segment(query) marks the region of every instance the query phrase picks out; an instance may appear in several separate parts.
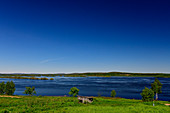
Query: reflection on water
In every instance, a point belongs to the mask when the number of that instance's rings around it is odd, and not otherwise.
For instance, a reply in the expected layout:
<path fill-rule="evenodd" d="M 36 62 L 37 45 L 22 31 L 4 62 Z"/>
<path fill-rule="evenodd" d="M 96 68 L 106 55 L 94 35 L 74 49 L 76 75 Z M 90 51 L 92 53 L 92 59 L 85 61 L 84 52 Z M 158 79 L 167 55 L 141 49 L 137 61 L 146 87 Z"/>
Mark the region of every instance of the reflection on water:
<path fill-rule="evenodd" d="M 155 77 L 54 77 L 54 80 L 40 80 L 20 79 L 14 79 L 4 78 L 0 78 L 0 82 L 5 81 L 9 81 L 11 80 L 15 82 L 16 88 L 15 94 L 18 95 L 23 95 L 23 93 L 25 89 L 25 87 L 30 87 L 35 86 L 37 94 L 38 95 L 56 96 L 67 95 L 71 87 L 76 87 L 80 90 L 79 95 L 86 96 L 98 96 L 98 92 L 99 93 L 103 96 L 110 96 L 110 92 L 114 89 L 116 91 L 117 95 L 116 94 L 117 97 L 130 98 L 141 99 L 140 92 L 146 87 L 144 86 L 151 88 L 150 84 L 154 81 Z M 170 78 L 159 78 L 160 82 L 163 84 L 162 93 L 163 94 L 159 94 L 159 99 L 162 100 L 170 100 Z"/>

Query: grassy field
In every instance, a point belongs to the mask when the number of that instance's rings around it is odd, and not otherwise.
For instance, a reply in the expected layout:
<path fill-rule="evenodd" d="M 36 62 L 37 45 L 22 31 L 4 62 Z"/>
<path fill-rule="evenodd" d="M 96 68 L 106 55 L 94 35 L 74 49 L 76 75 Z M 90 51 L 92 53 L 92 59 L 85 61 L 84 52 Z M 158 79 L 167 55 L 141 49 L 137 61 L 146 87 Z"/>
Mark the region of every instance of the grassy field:
<path fill-rule="evenodd" d="M 170 103 L 170 102 L 166 101 L 157 101 L 155 102 L 155 106 L 152 106 L 152 102 L 143 102 L 140 100 L 126 99 L 103 97 L 96 97 L 94 98 L 94 102 L 90 104 L 86 104 L 78 103 L 78 101 L 76 97 L 52 97 L 44 96 L 46 97 L 37 96 L 39 97 L 33 96 L 35 97 L 22 96 L 18 96 L 18 98 L 4 97 L 0 97 L 0 113 L 38 113 L 42 112 L 47 113 L 170 113 L 170 107 L 163 104 L 167 103 L 166 104 Z"/>

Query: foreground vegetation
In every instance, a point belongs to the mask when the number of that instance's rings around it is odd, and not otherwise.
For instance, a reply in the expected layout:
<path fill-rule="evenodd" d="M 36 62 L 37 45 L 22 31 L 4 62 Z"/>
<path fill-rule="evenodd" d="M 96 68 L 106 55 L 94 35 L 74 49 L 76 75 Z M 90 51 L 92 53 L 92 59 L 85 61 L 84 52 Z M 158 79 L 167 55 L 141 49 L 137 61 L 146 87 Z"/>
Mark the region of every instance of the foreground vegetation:
<path fill-rule="evenodd" d="M 85 77 L 90 76 L 105 77 L 118 76 L 122 76 L 137 77 L 163 77 L 170 78 L 170 74 L 158 73 L 133 73 L 117 72 L 107 72 L 105 73 L 78 73 L 64 74 L 65 73 L 57 74 L 0 74 L 0 77 L 8 77 L 6 76 L 11 77 L 11 76 L 16 77 L 26 76 L 30 77 L 43 76 L 47 76 L 51 77 L 58 76 L 73 77 Z"/>
<path fill-rule="evenodd" d="M 155 106 L 152 106 L 153 102 L 142 102 L 141 100 L 125 99 L 118 98 L 104 97 L 96 97 L 94 98 L 94 102 L 90 104 L 86 104 L 78 103 L 78 101 L 76 97 L 50 97 L 44 96 L 46 97 L 38 96 L 39 97 L 33 96 L 34 97 L 28 96 L 17 96 L 20 98 L 0 97 L 0 112 L 3 113 L 7 113 L 9 112 L 14 113 L 25 112 L 23 113 L 39 112 L 54 113 L 52 112 L 59 113 L 120 113 L 118 112 L 125 113 L 169 113 L 170 111 L 170 107 L 163 105 L 169 103 L 170 105 L 170 102 L 164 101 L 155 101 Z"/>

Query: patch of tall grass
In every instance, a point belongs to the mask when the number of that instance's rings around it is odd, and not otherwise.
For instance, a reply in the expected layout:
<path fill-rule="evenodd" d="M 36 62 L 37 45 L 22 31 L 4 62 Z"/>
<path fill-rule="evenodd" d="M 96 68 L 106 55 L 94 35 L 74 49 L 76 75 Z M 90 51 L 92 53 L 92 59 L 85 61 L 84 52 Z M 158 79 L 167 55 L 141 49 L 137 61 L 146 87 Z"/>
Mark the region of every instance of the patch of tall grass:
<path fill-rule="evenodd" d="M 156 101 L 155 106 L 152 106 L 152 102 L 143 102 L 140 100 L 127 99 L 109 98 L 96 97 L 94 98 L 94 102 L 90 104 L 91 103 L 86 104 L 78 103 L 78 99 L 75 97 L 60 97 L 36 96 L 28 97 L 30 96 L 18 96 L 22 98 L 0 98 L 0 113 L 18 113 L 23 112 L 27 113 L 34 112 L 40 113 L 42 112 L 46 112 L 51 113 L 49 112 L 62 113 L 169 113 L 170 109 L 169 107 L 164 105 L 166 103 L 170 103 L 167 101 Z"/>

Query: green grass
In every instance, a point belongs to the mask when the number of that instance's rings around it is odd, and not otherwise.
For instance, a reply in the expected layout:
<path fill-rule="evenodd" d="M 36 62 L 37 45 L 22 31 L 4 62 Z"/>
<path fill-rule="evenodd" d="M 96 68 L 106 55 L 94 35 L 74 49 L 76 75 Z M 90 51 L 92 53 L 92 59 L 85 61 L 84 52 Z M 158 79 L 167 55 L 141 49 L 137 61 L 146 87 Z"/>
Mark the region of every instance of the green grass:
<path fill-rule="evenodd" d="M 104 97 L 96 97 L 94 98 L 94 102 L 90 104 L 86 104 L 78 103 L 78 101 L 76 97 L 47 97 L 49 96 L 41 97 L 32 96 L 34 97 L 23 96 L 19 96 L 22 98 L 13 98 L 1 97 L 0 100 L 0 113 L 38 113 L 42 112 L 47 113 L 169 113 L 170 111 L 170 107 L 163 104 L 168 103 L 170 103 L 170 102 L 166 101 L 157 101 L 155 102 L 155 106 L 152 106 L 152 102 L 142 102 L 141 100 L 125 99 L 120 99 Z"/>

